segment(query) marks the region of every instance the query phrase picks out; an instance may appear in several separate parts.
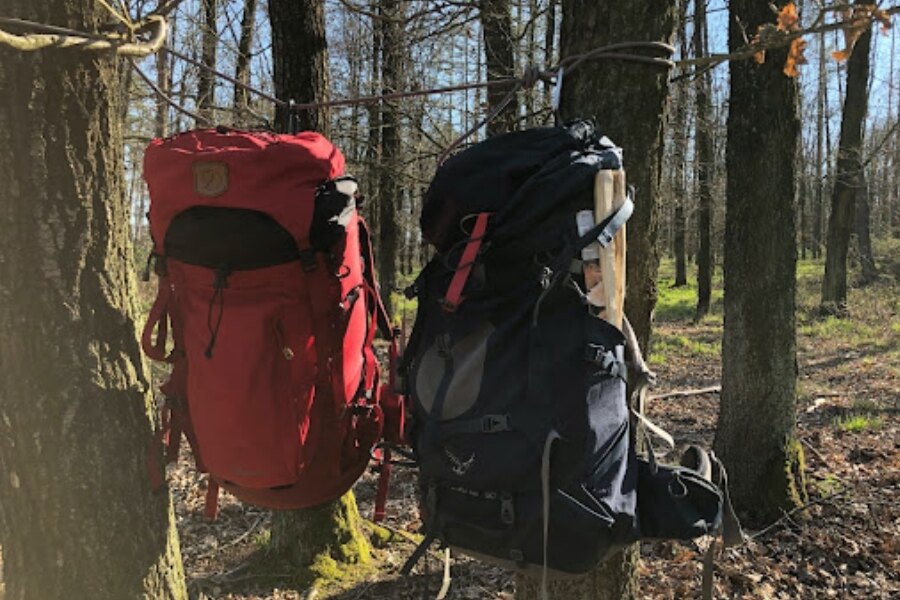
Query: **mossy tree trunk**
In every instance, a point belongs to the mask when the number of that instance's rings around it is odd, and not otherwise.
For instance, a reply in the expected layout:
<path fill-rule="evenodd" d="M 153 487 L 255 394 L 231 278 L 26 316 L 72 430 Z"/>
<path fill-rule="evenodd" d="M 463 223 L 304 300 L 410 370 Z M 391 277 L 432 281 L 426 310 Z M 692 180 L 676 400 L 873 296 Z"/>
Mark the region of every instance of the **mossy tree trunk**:
<path fill-rule="evenodd" d="M 271 534 L 266 550 L 267 556 L 296 568 L 295 577 L 298 584 L 304 586 L 343 579 L 357 567 L 366 567 L 370 562 L 370 545 L 361 528 L 361 519 L 352 490 L 339 499 L 317 508 L 277 513 L 273 523 Z"/>
<path fill-rule="evenodd" d="M 564 77 L 561 101 L 562 116 L 566 120 L 582 117 L 594 117 L 601 130 L 624 149 L 628 182 L 636 187 L 637 196 L 635 212 L 629 222 L 626 312 L 642 347 L 646 348 L 650 337 L 651 315 L 656 299 L 658 204 L 661 170 L 663 116 L 667 112 L 668 72 L 657 67 L 612 61 L 589 62 Z M 675 31 L 677 8 L 674 3 L 661 0 L 639 3 L 612 4 L 585 0 L 561 0 L 562 14 L 560 48 L 562 57 L 584 52 L 599 46 L 622 41 L 671 41 Z M 638 598 L 637 566 L 640 548 L 635 544 L 611 558 L 585 577 L 551 583 L 551 597 L 557 600 L 626 600 Z M 539 584 L 519 576 L 517 584 L 517 600 L 536 600 L 539 596 Z"/>
<path fill-rule="evenodd" d="M 867 110 L 867 89 L 869 69 L 869 53 L 871 42 L 871 29 L 867 28 L 859 38 L 848 61 L 846 91 L 843 108 L 837 160 L 837 173 L 834 185 L 827 235 L 826 257 L 821 302 L 823 310 L 830 313 L 845 313 L 847 297 L 847 265 L 850 237 L 855 225 L 855 203 L 858 189 L 862 180 L 861 173 L 863 166 L 863 127 Z M 866 4 L 858 0 L 855 4 Z"/>
<path fill-rule="evenodd" d="M 121 88 L 122 63 L 112 55 L 61 49 L 22 54 L 0 47 L 0 259 L 0 527 L 7 600 L 71 598 L 110 598 L 182 599 L 187 597 L 170 496 L 167 492 L 152 493 L 147 475 L 146 454 L 152 435 L 152 406 L 146 370 L 137 340 L 133 267 L 123 175 Z M 2 0 L 0 14 L 95 32 L 108 14 L 92 0 Z"/>
<path fill-rule="evenodd" d="M 724 281 L 725 288 L 722 390 L 720 411 L 714 447 L 728 469 L 736 508 L 756 522 L 780 516 L 781 510 L 795 507 L 803 498 L 802 451 L 794 435 L 796 368 L 795 329 L 795 275 L 797 255 L 794 202 L 795 152 L 800 130 L 796 107 L 797 82 L 782 73 L 786 50 L 770 51 L 763 66 L 751 60 L 730 63 L 730 106 L 727 128 L 726 166 L 727 170 Z M 743 31 L 756 31 L 758 26 L 773 20 L 768 5 L 751 0 L 731 0 L 729 46 L 734 50 L 744 45 Z"/>
<path fill-rule="evenodd" d="M 369 548 L 366 538 L 360 533 L 358 511 L 352 491 L 340 498 L 319 508 L 275 513 L 267 553 L 272 558 L 289 562 L 296 570 L 296 578 L 299 584 L 311 584 L 320 579 L 333 579 L 338 569 L 336 563 L 356 564 L 368 562 Z M 275 68 L 275 92 L 279 98 L 294 98 L 297 102 L 320 101 L 328 98 L 327 47 L 324 16 L 324 3 L 311 0 L 269 0 L 269 12 L 273 34 L 273 57 Z M 297 113 L 297 123 L 301 130 L 314 130 L 327 135 L 328 110 L 316 110 Z M 276 121 L 282 128 L 287 126 L 286 113 L 280 110 Z"/>

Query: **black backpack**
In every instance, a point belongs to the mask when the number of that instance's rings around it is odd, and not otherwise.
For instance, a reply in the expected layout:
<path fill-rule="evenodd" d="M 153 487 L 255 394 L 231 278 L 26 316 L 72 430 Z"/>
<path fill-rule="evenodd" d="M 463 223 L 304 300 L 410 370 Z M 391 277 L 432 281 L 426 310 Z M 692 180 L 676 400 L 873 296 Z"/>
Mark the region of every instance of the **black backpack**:
<path fill-rule="evenodd" d="M 606 246 L 631 213 L 632 200 L 581 236 L 577 229 L 575 213 L 593 209 L 593 181 L 598 170 L 621 168 L 621 151 L 596 133 L 589 121 L 563 127 L 539 128 L 498 136 L 475 145 L 446 161 L 438 170 L 424 200 L 421 221 L 424 236 L 438 251 L 406 293 L 418 297 L 418 313 L 405 356 L 404 372 L 413 414 L 410 438 L 418 465 L 425 540 L 404 567 L 407 573 L 435 539 L 466 554 L 523 571 L 543 568 L 544 575 L 586 573 L 616 550 L 641 538 L 689 539 L 720 530 L 726 503 L 721 490 L 694 469 L 661 465 L 636 456 L 626 400 L 625 336 L 619 329 L 594 315 L 584 301 L 580 251 L 596 240 Z"/>

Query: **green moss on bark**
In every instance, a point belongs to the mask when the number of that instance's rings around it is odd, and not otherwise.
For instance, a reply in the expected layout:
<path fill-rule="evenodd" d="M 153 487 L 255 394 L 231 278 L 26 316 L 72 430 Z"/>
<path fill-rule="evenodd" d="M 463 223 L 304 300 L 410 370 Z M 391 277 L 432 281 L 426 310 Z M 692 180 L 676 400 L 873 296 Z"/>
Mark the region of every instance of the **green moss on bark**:
<path fill-rule="evenodd" d="M 370 543 L 362 527 L 362 522 L 353 493 L 349 492 L 337 500 L 317 508 L 286 512 L 276 514 L 270 538 L 264 549 L 263 556 L 267 565 L 279 572 L 290 571 L 295 584 L 303 588 L 328 589 L 354 583 L 371 573 L 373 569 Z"/>

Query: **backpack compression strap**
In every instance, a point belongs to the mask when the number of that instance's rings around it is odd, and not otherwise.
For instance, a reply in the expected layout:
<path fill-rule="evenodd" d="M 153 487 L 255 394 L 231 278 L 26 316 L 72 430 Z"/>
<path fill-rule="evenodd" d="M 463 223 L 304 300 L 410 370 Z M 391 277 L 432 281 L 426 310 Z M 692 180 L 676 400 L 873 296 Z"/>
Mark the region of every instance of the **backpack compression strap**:
<path fill-rule="evenodd" d="M 484 212 L 478 213 L 471 233 L 442 304 L 445 311 L 450 312 L 455 312 L 461 302 L 464 288 L 476 259 L 484 237 L 489 218 L 492 213 Z"/>

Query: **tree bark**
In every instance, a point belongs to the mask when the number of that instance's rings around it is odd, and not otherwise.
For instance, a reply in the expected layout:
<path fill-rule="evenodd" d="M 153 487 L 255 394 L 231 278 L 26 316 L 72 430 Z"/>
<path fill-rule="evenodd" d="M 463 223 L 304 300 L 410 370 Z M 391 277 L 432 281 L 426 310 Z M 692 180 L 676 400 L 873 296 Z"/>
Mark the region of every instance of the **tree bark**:
<path fill-rule="evenodd" d="M 169 127 L 169 106 L 165 99 L 157 94 L 155 99 L 156 105 L 154 135 L 159 138 L 166 137 Z M 170 75 L 168 61 L 168 53 L 165 49 L 161 49 L 156 55 L 157 85 L 166 95 L 170 95 Z"/>
<path fill-rule="evenodd" d="M 152 407 L 147 370 L 137 341 L 133 257 L 123 183 L 123 124 L 121 120 L 121 63 L 113 55 L 67 50 L 20 53 L 0 47 L 0 229 L 0 487 L 0 543 L 4 549 L 5 600 L 68 598 L 138 598 L 175 600 L 187 598 L 170 495 L 151 492 L 146 463 L 152 432 Z M 96 31 L 107 15 L 93 0 L 2 1 L 0 11 L 12 17 Z"/>
<path fill-rule="evenodd" d="M 697 277 L 698 297 L 695 318 L 696 322 L 700 320 L 710 311 L 712 277 L 713 267 L 711 241 L 711 233 L 713 213 L 712 188 L 712 177 L 715 167 L 715 151 L 713 135 L 714 130 L 711 91 L 710 73 L 706 71 L 698 77 L 695 90 L 696 96 L 696 136 L 698 195 L 698 234 Z M 696 4 L 693 35 L 695 54 L 699 57 L 708 55 L 708 35 L 705 2 L 699 0 Z"/>
<path fill-rule="evenodd" d="M 825 273 L 822 286 L 821 307 L 824 312 L 842 314 L 847 312 L 847 260 L 851 233 L 855 223 L 855 204 L 862 168 L 862 130 L 867 110 L 867 88 L 869 69 L 869 52 L 871 41 L 871 29 L 867 28 L 859 38 L 848 61 L 846 91 L 843 109 L 838 151 L 837 172 L 832 197 L 826 250 Z"/>
<path fill-rule="evenodd" d="M 822 239 L 824 215 L 825 163 L 827 159 L 825 155 L 825 132 L 826 88 L 827 80 L 826 69 L 825 34 L 821 33 L 818 40 L 819 48 L 819 68 L 818 77 L 817 100 L 816 157 L 816 176 L 815 203 L 813 211 L 812 244 L 812 254 L 814 259 L 820 259 L 822 250 Z"/>
<path fill-rule="evenodd" d="M 650 337 L 650 317 L 657 298 L 656 278 L 659 259 L 657 248 L 659 194 L 663 120 L 667 110 L 667 72 L 656 67 L 632 63 L 606 60 L 588 62 L 564 77 L 562 95 L 562 115 L 565 120 L 590 116 L 602 125 L 603 132 L 624 149 L 628 182 L 636 187 L 636 207 L 628 225 L 633 234 L 629 238 L 627 264 L 628 291 L 626 301 L 626 311 L 642 348 L 647 349 Z M 585 0 L 562 1 L 561 56 L 565 57 L 611 43 L 634 40 L 671 42 L 675 31 L 677 9 L 674 3 L 661 0 L 616 5 Z"/>
<path fill-rule="evenodd" d="M 603 127 L 603 133 L 623 147 L 629 183 L 636 187 L 637 197 L 635 212 L 629 222 L 629 248 L 627 263 L 628 296 L 626 300 L 626 311 L 642 347 L 647 348 L 651 327 L 650 315 L 655 304 L 658 257 L 656 248 L 658 201 L 662 147 L 662 126 L 667 107 L 667 88 L 668 74 L 665 70 L 637 64 L 604 61 L 584 63 L 578 70 L 565 74 L 561 99 L 561 112 L 564 119 L 593 116 Z M 634 40 L 671 42 L 675 31 L 677 12 L 672 2 L 657 0 L 641 3 L 612 4 L 585 0 L 562 0 L 560 55 L 565 57 L 611 43 Z M 607 560 L 586 577 L 552 583 L 552 598 L 559 600 L 623 600 L 638 598 L 636 566 L 639 558 L 639 549 L 637 543 Z M 537 585 L 519 576 L 517 586 L 517 599 L 532 600 L 539 598 Z"/>
<path fill-rule="evenodd" d="M 299 587 L 315 589 L 318 583 L 341 579 L 348 567 L 356 566 L 365 568 L 371 561 L 371 546 L 361 528 L 361 520 L 353 492 L 349 491 L 339 499 L 319 507 L 302 510 L 275 513 L 269 541 L 266 547 L 266 558 L 294 569 L 294 582 Z"/>
<path fill-rule="evenodd" d="M 202 65 L 215 69 L 217 65 L 217 54 L 218 32 L 217 22 L 218 0 L 201 0 L 203 15 L 202 46 Z M 215 102 L 216 76 L 206 69 L 200 68 L 198 78 L 198 89 L 197 102 L 198 114 L 215 123 Z"/>
<path fill-rule="evenodd" d="M 674 221 L 673 252 L 675 260 L 675 273 L 674 288 L 687 285 L 686 262 L 686 225 L 685 206 L 688 197 L 687 180 L 687 158 L 688 144 L 687 133 L 689 129 L 689 82 L 684 80 L 676 84 L 673 94 L 674 98 L 673 104 L 674 122 L 672 128 L 673 160 L 671 171 L 673 180 L 672 188 L 674 197 Z M 681 57 L 686 58 L 688 54 L 688 48 L 686 30 L 687 0 L 681 0 L 678 12 L 678 36 Z"/>
<path fill-rule="evenodd" d="M 235 79 L 244 84 L 250 84 L 250 65 L 257 4 L 257 0 L 245 0 L 241 26 L 241 32 L 238 47 L 235 70 Z M 250 104 L 249 91 L 237 85 L 234 88 L 233 106 L 237 120 L 242 118 Z"/>
<path fill-rule="evenodd" d="M 399 179 L 402 161 L 401 155 L 402 149 L 400 134 L 400 108 L 396 101 L 384 101 L 381 107 L 381 159 L 380 163 L 378 208 L 379 218 L 379 253 L 378 257 L 379 281 L 383 301 L 388 312 L 392 311 L 391 291 L 396 287 L 396 274 L 400 232 L 397 221 L 397 208 L 401 195 L 401 183 Z M 382 54 L 382 93 L 387 94 L 399 91 L 403 86 L 404 45 L 402 24 L 406 7 L 406 0 L 381 0 Z"/>
<path fill-rule="evenodd" d="M 686 245 L 685 241 L 686 233 L 686 221 L 684 207 L 684 187 L 683 184 L 676 188 L 681 196 L 676 202 L 674 210 L 674 232 L 673 249 L 675 260 L 675 278 L 673 287 L 679 287 L 687 285 L 686 262 Z"/>
<path fill-rule="evenodd" d="M 714 446 L 729 471 L 734 504 L 752 523 L 768 520 L 801 503 L 804 497 L 802 449 L 794 434 L 796 376 L 795 319 L 796 235 L 794 203 L 795 152 L 800 130 L 796 107 L 797 82 L 782 73 L 786 50 L 771 51 L 763 66 L 749 60 L 730 63 L 730 106 L 727 127 L 726 165 L 727 169 L 724 279 L 725 283 L 722 390 L 721 405 Z M 743 30 L 756 31 L 758 26 L 773 19 L 768 5 L 751 0 L 731 0 L 729 46 L 733 50 L 744 46 Z"/>
<path fill-rule="evenodd" d="M 275 96 L 285 100 L 293 100 L 299 103 L 328 101 L 328 58 L 325 22 L 325 3 L 318 0 L 269 0 L 269 9 L 273 48 L 273 69 Z M 326 109 L 298 111 L 292 124 L 300 131 L 307 130 L 319 132 L 326 136 L 330 135 L 330 112 Z M 276 113 L 275 125 L 279 131 L 288 131 L 290 121 L 288 111 L 278 109 Z"/>
<path fill-rule="evenodd" d="M 512 30 L 511 0 L 479 0 L 480 18 L 482 27 L 488 82 L 515 77 L 515 42 Z M 514 97 L 487 126 L 488 136 L 498 135 L 517 129 L 518 107 L 518 100 Z M 494 111 L 504 100 L 513 86 L 491 86 L 487 91 L 488 111 Z"/>
<path fill-rule="evenodd" d="M 878 270 L 873 256 L 870 229 L 870 205 L 868 199 L 870 191 L 864 168 L 859 173 L 859 181 L 855 203 L 855 230 L 857 238 L 861 267 L 861 285 L 867 285 L 878 279 Z"/>

